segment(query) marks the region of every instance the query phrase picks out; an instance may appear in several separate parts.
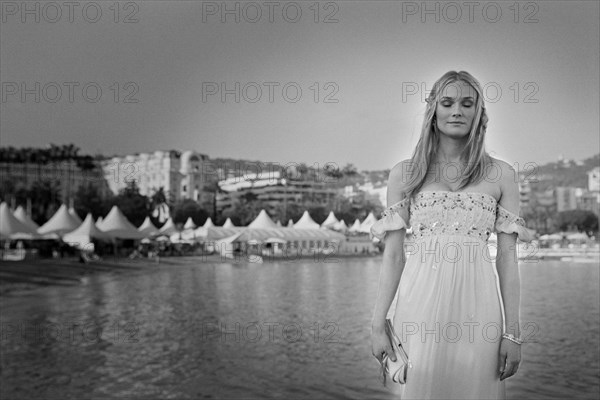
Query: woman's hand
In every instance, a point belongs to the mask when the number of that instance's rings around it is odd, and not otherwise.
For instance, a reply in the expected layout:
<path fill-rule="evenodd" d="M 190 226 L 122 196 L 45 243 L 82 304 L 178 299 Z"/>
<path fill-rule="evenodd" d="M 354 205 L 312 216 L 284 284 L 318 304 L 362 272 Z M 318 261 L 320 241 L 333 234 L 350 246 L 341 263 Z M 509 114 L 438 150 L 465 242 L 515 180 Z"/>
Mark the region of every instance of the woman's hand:
<path fill-rule="evenodd" d="M 512 376 L 517 372 L 521 359 L 521 346 L 509 340 L 503 338 L 501 342 L 499 354 L 499 367 L 500 379 L 501 381 Z"/>
<path fill-rule="evenodd" d="M 390 343 L 384 327 L 377 328 L 373 326 L 371 333 L 372 354 L 376 357 L 380 364 L 382 363 L 384 355 L 387 354 L 392 361 L 396 361 L 396 357 L 392 347 Z"/>

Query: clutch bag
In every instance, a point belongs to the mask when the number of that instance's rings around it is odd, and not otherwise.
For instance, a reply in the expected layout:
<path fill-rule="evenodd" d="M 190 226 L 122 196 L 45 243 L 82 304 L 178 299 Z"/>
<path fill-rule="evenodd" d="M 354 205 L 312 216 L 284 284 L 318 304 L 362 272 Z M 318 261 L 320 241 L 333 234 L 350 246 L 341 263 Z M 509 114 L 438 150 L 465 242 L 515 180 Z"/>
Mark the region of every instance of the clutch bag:
<path fill-rule="evenodd" d="M 408 369 L 413 367 L 410 360 L 399 338 L 395 332 L 392 323 L 390 319 L 386 319 L 385 329 L 393 350 L 396 357 L 396 361 L 393 361 L 385 354 L 382 360 L 383 376 L 383 384 L 386 385 L 386 378 L 390 379 L 394 382 L 400 384 L 406 384 Z"/>

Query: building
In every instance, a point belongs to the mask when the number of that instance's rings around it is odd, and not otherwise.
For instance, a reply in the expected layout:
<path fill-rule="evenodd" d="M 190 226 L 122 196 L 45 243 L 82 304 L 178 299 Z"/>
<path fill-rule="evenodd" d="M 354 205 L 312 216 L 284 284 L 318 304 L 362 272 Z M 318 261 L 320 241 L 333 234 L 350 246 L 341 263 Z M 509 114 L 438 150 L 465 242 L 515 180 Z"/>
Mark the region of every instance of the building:
<path fill-rule="evenodd" d="M 372 202 L 380 204 L 385 207 L 387 206 L 387 183 L 383 184 L 379 182 L 375 186 L 372 182 L 368 181 L 363 184 L 358 186 L 358 190 L 362 191 L 366 193 L 365 199 Z"/>
<path fill-rule="evenodd" d="M 590 211 L 594 213 L 595 215 L 600 217 L 600 167 L 596 167 L 591 170 L 587 172 L 588 176 L 588 187 L 587 191 L 584 191 L 578 199 L 578 208 Z"/>
<path fill-rule="evenodd" d="M 222 192 L 217 195 L 217 212 L 219 213 L 235 204 L 241 197 L 250 192 L 261 202 L 270 215 L 276 215 L 279 208 L 291 203 L 300 204 L 307 202 L 324 205 L 332 204 L 339 193 L 338 189 L 333 188 L 329 183 L 316 180 L 294 180 L 286 179 L 281 171 L 272 170 L 267 173 L 251 174 L 225 179 L 217 183 Z"/>
<path fill-rule="evenodd" d="M 587 172 L 588 176 L 588 190 L 592 192 L 600 192 L 600 167 L 596 167 L 591 170 Z"/>
<path fill-rule="evenodd" d="M 556 208 L 557 212 L 559 212 L 577 209 L 577 194 L 581 195 L 581 189 L 573 187 L 556 187 L 555 191 L 556 199 Z"/>
<path fill-rule="evenodd" d="M 151 196 L 162 187 L 169 200 L 175 202 L 185 199 L 199 200 L 206 180 L 203 174 L 203 163 L 208 162 L 208 156 L 192 151 L 181 152 L 174 150 L 156 151 L 152 153 L 141 153 L 119 157 L 113 157 L 103 161 L 102 166 L 106 180 L 111 191 L 116 194 L 131 182 L 135 181 L 142 195 Z"/>
<path fill-rule="evenodd" d="M 525 209 L 530 206 L 531 196 L 532 198 L 532 193 L 531 186 L 529 181 L 524 173 L 519 173 L 519 183 L 518 181 L 520 200 L 520 208 Z"/>

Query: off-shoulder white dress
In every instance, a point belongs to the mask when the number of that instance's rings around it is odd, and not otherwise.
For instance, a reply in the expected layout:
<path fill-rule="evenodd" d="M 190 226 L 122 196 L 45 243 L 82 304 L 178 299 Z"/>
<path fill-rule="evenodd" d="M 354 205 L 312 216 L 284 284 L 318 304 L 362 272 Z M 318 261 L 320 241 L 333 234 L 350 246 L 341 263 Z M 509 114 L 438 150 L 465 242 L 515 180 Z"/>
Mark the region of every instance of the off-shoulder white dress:
<path fill-rule="evenodd" d="M 492 232 L 516 233 L 520 240 L 528 242 L 533 239 L 533 232 L 525 228 L 525 221 L 499 204 L 493 196 L 484 193 L 472 192 L 422 191 L 411 200 L 407 198 L 387 208 L 371 229 L 371 234 L 383 241 L 387 231 L 412 227 L 412 235 L 407 235 L 405 248 L 407 260 L 400 280 L 394 318 L 394 326 L 408 353 L 412 366 L 408 373 L 407 384 L 400 387 L 401 399 L 505 399 L 505 387 L 498 370 L 499 347 L 503 326 L 502 306 L 494 263 L 489 251 L 488 240 Z"/>

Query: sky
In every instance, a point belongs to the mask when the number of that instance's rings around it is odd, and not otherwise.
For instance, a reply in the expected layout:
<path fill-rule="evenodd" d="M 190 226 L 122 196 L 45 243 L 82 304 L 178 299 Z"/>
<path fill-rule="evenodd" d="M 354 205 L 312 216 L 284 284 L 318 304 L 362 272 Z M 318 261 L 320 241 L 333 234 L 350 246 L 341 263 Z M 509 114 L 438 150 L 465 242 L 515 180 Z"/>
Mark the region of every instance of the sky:
<path fill-rule="evenodd" d="M 554 161 L 560 156 L 579 160 L 600 152 L 599 120 L 600 64 L 599 1 L 474 2 L 402 2 L 384 1 L 210 2 L 173 0 L 122 2 L 106 1 L 78 2 L 70 8 L 62 2 L 2 2 L 0 13 L 0 145 L 16 147 L 74 143 L 86 154 L 121 155 L 167 149 L 194 150 L 212 157 L 228 157 L 284 164 L 301 162 L 314 166 L 354 164 L 360 171 L 386 169 L 411 156 L 419 137 L 425 107 L 424 96 L 438 78 L 449 70 L 467 70 L 483 84 L 489 119 L 486 146 L 491 155 L 517 166 Z"/>

